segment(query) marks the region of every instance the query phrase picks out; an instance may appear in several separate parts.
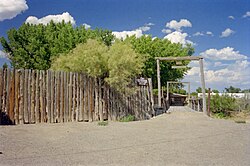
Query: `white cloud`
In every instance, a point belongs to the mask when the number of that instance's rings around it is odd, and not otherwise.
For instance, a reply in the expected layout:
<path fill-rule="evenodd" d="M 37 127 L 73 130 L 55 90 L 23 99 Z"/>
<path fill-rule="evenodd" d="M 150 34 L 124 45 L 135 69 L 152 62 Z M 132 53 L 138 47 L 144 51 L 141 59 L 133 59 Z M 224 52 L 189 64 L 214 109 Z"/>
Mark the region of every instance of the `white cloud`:
<path fill-rule="evenodd" d="M 233 19 L 234 20 L 235 19 L 234 16 L 228 16 L 229 19 Z"/>
<path fill-rule="evenodd" d="M 139 27 L 138 29 L 144 31 L 142 32 L 148 31 L 152 28 L 149 26 L 141 26 L 143 27 Z"/>
<path fill-rule="evenodd" d="M 177 31 L 182 31 L 181 28 L 184 27 L 192 27 L 192 25 L 190 21 L 186 19 L 181 19 L 179 22 L 175 20 L 169 21 L 171 22 L 166 23 L 166 27 L 172 29 L 173 29 Z"/>
<path fill-rule="evenodd" d="M 164 37 L 164 39 L 167 39 L 173 43 L 179 43 L 183 45 L 191 44 L 195 44 L 191 41 L 186 39 L 186 38 L 188 35 L 187 33 L 183 33 L 178 31 L 175 31 L 171 33 Z"/>
<path fill-rule="evenodd" d="M 213 36 L 213 33 L 209 31 L 207 31 L 206 34 L 212 36 Z"/>
<path fill-rule="evenodd" d="M 248 11 L 244 14 L 246 15 L 243 15 L 243 18 L 250 17 L 250 11 Z"/>
<path fill-rule="evenodd" d="M 88 29 L 91 28 L 91 25 L 85 23 L 81 24 L 86 28 L 84 29 Z"/>
<path fill-rule="evenodd" d="M 15 17 L 22 12 L 28 9 L 28 5 L 26 4 L 26 0 L 1 0 L 0 3 L 0 21 L 2 21 L 6 19 L 11 19 Z"/>
<path fill-rule="evenodd" d="M 232 60 L 233 61 L 225 61 L 225 58 L 223 54 L 222 57 L 224 58 L 217 58 L 205 57 L 204 62 L 204 67 L 206 86 L 215 89 L 223 90 L 225 87 L 229 87 L 230 85 L 244 89 L 249 88 L 250 84 L 250 63 L 247 59 L 247 56 L 239 54 L 239 52 L 237 51 L 232 51 L 235 49 L 227 47 L 225 48 L 217 51 L 217 55 L 215 51 L 216 56 L 221 57 L 219 56 L 223 53 L 221 52 L 227 52 L 230 54 L 231 51 L 231 58 L 228 58 Z M 195 61 L 190 63 L 189 66 L 192 67 L 187 73 L 184 80 L 185 81 L 191 82 L 191 84 L 194 88 L 191 89 L 194 90 L 199 86 L 201 86 L 200 81 L 200 74 L 199 63 Z M 204 53 L 206 52 L 210 52 L 211 50 L 215 50 L 217 49 L 211 49 L 204 51 Z M 204 56 L 205 55 L 201 53 L 200 55 Z M 233 58 L 234 57 L 232 55 L 237 56 Z M 229 50 L 227 51 L 224 50 Z"/>
<path fill-rule="evenodd" d="M 64 12 L 64 13 L 56 15 L 50 15 L 43 17 L 39 19 L 37 17 L 31 16 L 28 17 L 25 22 L 28 23 L 37 25 L 38 24 L 42 24 L 46 25 L 52 20 L 56 23 L 62 22 L 63 20 L 68 23 L 69 22 L 73 25 L 75 25 L 75 21 L 74 19 L 68 12 Z"/>
<path fill-rule="evenodd" d="M 142 36 L 143 35 L 143 31 L 140 29 L 135 29 L 137 30 L 127 31 L 123 31 L 119 32 L 115 31 L 111 33 L 117 38 L 120 39 L 126 39 L 126 37 L 129 37 L 135 35 L 136 38 L 138 38 Z"/>
<path fill-rule="evenodd" d="M 151 23 L 146 23 L 145 26 L 154 26 L 156 24 L 149 22 Z"/>
<path fill-rule="evenodd" d="M 127 38 L 125 37 L 129 37 L 135 35 L 136 38 L 141 38 L 139 37 L 143 36 L 143 32 L 149 31 L 154 24 L 152 23 L 146 23 L 145 25 L 138 28 L 134 30 L 128 31 L 123 31 L 117 32 L 119 31 L 113 31 L 112 33 L 115 37 L 119 39 L 123 39 L 123 40 Z"/>
<path fill-rule="evenodd" d="M 214 65 L 214 67 L 217 67 L 222 65 L 222 62 L 215 62 Z"/>
<path fill-rule="evenodd" d="M 6 53 L 1 50 L 0 51 L 0 58 L 6 58 L 7 57 Z"/>
<path fill-rule="evenodd" d="M 226 29 L 222 32 L 220 37 L 222 38 L 223 37 L 227 37 L 233 34 L 234 33 L 236 33 L 234 31 L 229 28 Z"/>
<path fill-rule="evenodd" d="M 162 33 L 168 34 L 172 32 L 172 30 L 168 29 L 162 29 Z"/>
<path fill-rule="evenodd" d="M 213 60 L 238 60 L 247 59 L 247 56 L 240 54 L 239 51 L 234 51 L 234 48 L 228 47 L 226 47 L 219 50 L 215 49 L 209 49 L 199 54 L 206 58 Z"/>
<path fill-rule="evenodd" d="M 194 36 L 203 36 L 205 35 L 201 32 L 197 32 L 192 35 Z"/>
<path fill-rule="evenodd" d="M 209 87 L 213 89 L 223 90 L 225 87 L 229 87 L 230 85 L 244 89 L 249 88 L 250 84 L 250 74 L 249 76 L 250 68 L 250 64 L 248 61 L 244 60 L 239 60 L 232 64 L 225 64 L 221 63 L 220 65 L 224 67 L 222 68 L 217 70 L 212 68 L 206 69 L 204 70 L 206 86 L 207 88 Z M 201 86 L 200 81 L 200 68 L 198 67 L 192 67 L 188 72 L 183 81 L 187 81 L 191 83 L 192 88 L 192 92 L 193 91 L 200 86 Z"/>
<path fill-rule="evenodd" d="M 205 32 L 197 32 L 192 35 L 194 36 L 213 36 L 213 33 L 209 31 Z"/>
<path fill-rule="evenodd" d="M 247 82 L 250 78 L 249 72 L 250 70 L 250 63 L 246 60 L 239 60 L 232 64 L 227 64 L 226 67 L 218 70 L 211 69 L 205 72 L 206 77 L 206 81 L 209 83 L 220 83 L 225 86 L 227 87 L 228 86 L 231 84 L 238 84 L 238 87 L 240 87 L 240 84 Z"/>

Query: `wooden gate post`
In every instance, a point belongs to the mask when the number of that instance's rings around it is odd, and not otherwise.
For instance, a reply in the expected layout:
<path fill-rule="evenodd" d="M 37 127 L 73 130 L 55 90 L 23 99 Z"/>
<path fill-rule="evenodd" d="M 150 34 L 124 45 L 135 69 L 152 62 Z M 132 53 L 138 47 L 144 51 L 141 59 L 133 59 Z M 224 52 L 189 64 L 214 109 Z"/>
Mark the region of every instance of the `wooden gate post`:
<path fill-rule="evenodd" d="M 157 59 L 157 73 L 158 87 L 158 106 L 161 107 L 161 89 L 160 74 L 160 61 L 161 60 Z"/>
<path fill-rule="evenodd" d="M 206 99 L 205 86 L 204 70 L 203 67 L 203 58 L 200 58 L 199 61 L 200 67 L 201 79 L 202 89 L 203 103 L 203 112 L 207 115 L 206 103 Z"/>

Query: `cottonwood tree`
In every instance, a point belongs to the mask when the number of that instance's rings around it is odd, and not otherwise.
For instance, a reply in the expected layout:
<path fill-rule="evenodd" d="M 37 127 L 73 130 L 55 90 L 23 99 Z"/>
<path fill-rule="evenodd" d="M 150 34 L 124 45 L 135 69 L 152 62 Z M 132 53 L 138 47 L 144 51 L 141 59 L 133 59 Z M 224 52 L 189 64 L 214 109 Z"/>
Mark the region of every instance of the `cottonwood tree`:
<path fill-rule="evenodd" d="M 191 56 L 194 52 L 194 47 L 193 49 L 191 45 L 184 46 L 179 43 L 178 44 L 174 43 L 172 43 L 168 40 L 166 39 L 154 38 L 154 39 L 150 36 L 145 36 L 138 38 L 134 36 L 127 38 L 126 41 L 129 41 L 132 45 L 135 51 L 141 54 L 147 54 L 148 58 L 146 62 L 142 72 L 143 76 L 152 78 L 154 87 L 158 86 L 157 85 L 157 79 L 156 62 L 155 57 L 169 57 L 167 56 L 176 57 Z M 160 63 L 161 73 L 161 82 L 162 86 L 166 86 L 167 85 L 167 81 L 176 81 L 183 78 L 189 68 L 183 69 L 172 69 L 172 66 L 176 64 L 175 63 L 174 61 L 163 61 Z M 186 65 L 190 62 L 188 61 L 182 61 L 182 65 Z"/>
<path fill-rule="evenodd" d="M 142 72 L 146 58 L 146 56 L 135 52 L 132 48 L 129 43 L 120 41 L 116 41 L 113 45 L 109 47 L 102 43 L 96 40 L 90 39 L 86 43 L 77 45 L 72 51 L 66 54 L 61 55 L 52 62 L 52 69 L 57 70 L 71 71 L 80 72 L 84 72 L 92 76 L 101 78 L 109 83 L 113 87 L 119 91 L 124 91 L 128 86 L 131 82 L 131 80 Z"/>
<path fill-rule="evenodd" d="M 99 29 L 94 30 L 88 29 L 86 30 L 84 26 L 74 27 L 69 23 L 65 23 L 64 21 L 60 23 L 54 23 L 52 20 L 48 25 L 38 24 L 40 25 L 27 24 L 25 23 L 17 29 L 11 29 L 7 32 L 8 38 L 1 37 L 0 40 L 4 50 L 8 54 L 11 61 L 11 65 L 16 68 L 39 69 L 48 70 L 51 66 L 51 59 L 57 56 L 62 53 L 67 53 L 74 48 L 80 43 L 84 43 L 90 38 L 96 39 L 102 42 L 108 46 L 110 46 L 114 37 L 111 32 L 111 31 Z"/>

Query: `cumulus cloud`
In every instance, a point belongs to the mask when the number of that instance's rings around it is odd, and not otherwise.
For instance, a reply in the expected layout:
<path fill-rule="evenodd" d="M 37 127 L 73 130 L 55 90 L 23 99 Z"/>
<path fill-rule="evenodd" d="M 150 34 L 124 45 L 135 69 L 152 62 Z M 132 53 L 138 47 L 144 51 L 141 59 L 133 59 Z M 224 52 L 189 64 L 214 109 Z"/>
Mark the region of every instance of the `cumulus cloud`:
<path fill-rule="evenodd" d="M 216 89 L 223 89 L 231 85 L 236 87 L 240 87 L 242 89 L 248 88 L 250 85 L 250 74 L 249 76 L 250 68 L 250 63 L 247 59 L 247 56 L 245 55 L 240 54 L 238 51 L 234 51 L 234 48 L 227 47 L 220 50 L 212 49 L 207 50 L 202 53 L 199 55 L 205 56 L 204 55 L 203 53 L 210 53 L 212 56 L 212 52 L 215 54 L 214 57 L 209 56 L 204 58 L 204 64 L 205 78 L 207 87 L 210 87 Z M 188 65 L 193 68 L 190 68 L 192 69 L 188 71 L 184 81 L 188 81 L 197 88 L 200 84 L 200 74 L 199 63 L 197 62 L 192 62 Z M 224 61 L 226 60 L 232 60 L 230 61 Z M 228 57 L 230 58 L 225 58 Z"/>
<path fill-rule="evenodd" d="M 204 36 L 204 33 L 200 32 L 197 32 L 192 35 L 194 36 Z"/>
<path fill-rule="evenodd" d="M 154 26 L 156 24 L 149 22 L 151 23 L 146 23 L 145 26 Z"/>
<path fill-rule="evenodd" d="M 236 60 L 247 59 L 247 56 L 240 54 L 239 51 L 235 51 L 234 48 L 230 47 L 226 47 L 219 50 L 215 49 L 209 49 L 201 53 L 202 56 L 209 59 L 214 60 Z"/>
<path fill-rule="evenodd" d="M 137 30 L 127 31 L 120 31 L 122 32 L 115 31 L 111 33 L 118 39 L 126 39 L 128 37 L 135 35 L 136 38 L 138 38 L 142 36 L 143 35 L 143 31 L 140 29 L 135 29 Z"/>
<path fill-rule="evenodd" d="M 0 51 L 0 58 L 6 58 L 7 57 L 6 53 L 1 50 Z"/>
<path fill-rule="evenodd" d="M 172 32 L 172 30 L 168 29 L 162 29 L 162 33 L 168 34 Z"/>
<path fill-rule="evenodd" d="M 192 35 L 194 36 L 213 36 L 213 33 L 209 31 L 205 32 L 197 32 Z"/>
<path fill-rule="evenodd" d="M 152 28 L 149 26 L 143 26 L 138 28 L 140 29 L 138 30 L 142 30 L 144 32 L 148 31 Z"/>
<path fill-rule="evenodd" d="M 219 69 L 212 69 L 214 68 L 205 69 L 204 73 L 205 75 L 205 79 L 206 85 L 207 87 L 211 87 L 213 89 L 217 89 L 221 90 L 231 85 L 236 87 L 240 87 L 241 89 L 245 89 L 249 87 L 250 85 L 250 74 L 249 76 L 250 67 L 249 62 L 245 60 L 240 60 L 235 62 L 235 64 L 224 64 L 222 63 L 223 68 Z M 184 79 L 184 81 L 192 82 L 191 83 L 191 85 L 196 88 L 192 89 L 193 91 L 198 87 L 201 86 L 200 81 L 200 68 L 198 67 L 192 67 L 188 72 Z"/>
<path fill-rule="evenodd" d="M 250 79 L 249 70 L 250 72 L 250 63 L 246 60 L 238 60 L 234 63 L 225 65 L 225 68 L 224 68 L 217 70 L 212 69 L 208 70 L 205 72 L 206 76 L 206 80 L 207 82 L 216 83 L 220 82 L 222 84 L 228 84 L 228 86 L 231 84 L 236 83 L 240 84 L 246 82 Z"/>
<path fill-rule="evenodd" d="M 243 16 L 243 18 L 250 17 L 250 11 L 247 11 Z"/>
<path fill-rule="evenodd" d="M 2 21 L 6 19 L 11 19 L 15 17 L 22 12 L 28 9 L 28 5 L 26 4 L 26 0 L 1 0 L 0 3 L 0 21 Z"/>
<path fill-rule="evenodd" d="M 234 20 L 235 19 L 234 16 L 228 16 L 228 18 Z"/>
<path fill-rule="evenodd" d="M 186 19 L 181 19 L 179 22 L 175 20 L 173 20 L 169 22 L 166 23 L 166 27 L 172 29 L 176 30 L 177 31 L 182 31 L 181 28 L 184 27 L 192 27 L 192 25 L 190 21 Z"/>
<path fill-rule="evenodd" d="M 69 22 L 73 25 L 75 25 L 75 21 L 73 17 L 67 12 L 64 12 L 64 13 L 56 15 L 50 15 L 43 17 L 39 19 L 37 17 L 33 16 L 29 16 L 26 20 L 25 22 L 28 23 L 37 25 L 38 24 L 42 24 L 46 25 L 52 20 L 56 23 L 62 22 L 63 20 L 68 23 Z"/>
<path fill-rule="evenodd" d="M 91 25 L 85 23 L 81 24 L 86 28 L 84 29 L 90 29 L 91 27 Z"/>
<path fill-rule="evenodd" d="M 213 36 L 213 33 L 209 31 L 207 31 L 206 34 L 212 36 Z"/>
<path fill-rule="evenodd" d="M 223 38 L 223 37 L 227 37 L 233 34 L 234 33 L 236 33 L 234 31 L 229 28 L 226 29 L 222 32 L 220 37 Z"/>
<path fill-rule="evenodd" d="M 113 31 L 112 34 L 118 39 L 123 39 L 123 40 L 127 38 L 125 37 L 129 37 L 135 35 L 136 38 L 141 38 L 139 37 L 143 36 L 143 32 L 149 31 L 154 24 L 152 23 L 146 23 L 145 25 L 138 28 L 134 30 L 128 31 Z"/>
<path fill-rule="evenodd" d="M 164 39 L 167 39 L 173 43 L 179 43 L 183 45 L 191 44 L 195 44 L 191 41 L 186 39 L 188 35 L 187 33 L 183 33 L 178 31 L 175 31 L 171 33 L 164 37 Z"/>

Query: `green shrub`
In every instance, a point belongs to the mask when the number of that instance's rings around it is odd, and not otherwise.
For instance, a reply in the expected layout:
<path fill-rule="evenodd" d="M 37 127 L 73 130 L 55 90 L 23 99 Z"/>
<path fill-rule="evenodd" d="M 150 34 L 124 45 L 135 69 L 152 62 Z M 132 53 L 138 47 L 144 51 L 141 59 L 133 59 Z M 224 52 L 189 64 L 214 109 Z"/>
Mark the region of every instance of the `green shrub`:
<path fill-rule="evenodd" d="M 108 121 L 100 121 L 99 123 L 98 121 L 98 126 L 107 126 L 108 125 Z"/>
<path fill-rule="evenodd" d="M 135 121 L 135 116 L 133 115 L 126 115 L 128 116 L 124 116 L 124 117 L 120 119 L 120 122 L 126 122 Z"/>
<path fill-rule="evenodd" d="M 217 94 L 213 96 L 211 96 L 210 107 L 211 113 L 220 118 L 226 117 L 231 115 L 230 114 L 230 113 L 237 110 L 237 106 L 236 99 L 227 95 L 220 96 Z"/>

